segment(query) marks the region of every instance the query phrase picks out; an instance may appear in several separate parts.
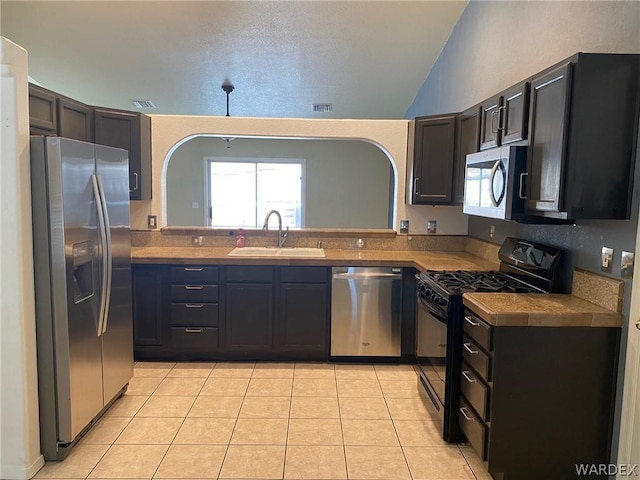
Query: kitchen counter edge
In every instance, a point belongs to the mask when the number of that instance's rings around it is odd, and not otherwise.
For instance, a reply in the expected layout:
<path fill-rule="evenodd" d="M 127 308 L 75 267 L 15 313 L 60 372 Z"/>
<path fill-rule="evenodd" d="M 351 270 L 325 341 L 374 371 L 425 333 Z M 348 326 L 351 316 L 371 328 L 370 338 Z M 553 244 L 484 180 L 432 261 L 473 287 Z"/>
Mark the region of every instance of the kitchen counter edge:
<path fill-rule="evenodd" d="M 623 323 L 623 316 L 619 313 L 604 308 L 570 294 L 504 293 L 464 293 L 463 298 L 463 305 L 492 326 L 499 327 L 525 326 L 530 327 L 599 327 L 620 328 Z"/>

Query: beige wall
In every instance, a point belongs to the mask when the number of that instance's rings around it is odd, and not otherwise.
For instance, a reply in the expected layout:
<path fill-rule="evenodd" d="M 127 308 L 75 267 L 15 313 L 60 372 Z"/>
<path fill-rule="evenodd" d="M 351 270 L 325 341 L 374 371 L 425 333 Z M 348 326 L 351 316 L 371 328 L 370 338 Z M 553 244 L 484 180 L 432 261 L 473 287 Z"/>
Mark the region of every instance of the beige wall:
<path fill-rule="evenodd" d="M 461 111 L 577 52 L 622 53 L 640 53 L 640 1 L 471 1 L 463 13 L 442 52 L 405 116 L 410 119 L 420 115 Z"/>
<path fill-rule="evenodd" d="M 31 197 L 29 159 L 29 148 L 27 54 L 25 50 L 2 37 L 0 45 L 0 109 L 2 113 L 0 137 L 2 172 L 0 176 L 0 271 L 0 479 L 29 479 L 45 464 L 40 449 L 38 406 L 36 338 L 35 331 L 34 274 L 31 222 Z"/>
<path fill-rule="evenodd" d="M 389 178 L 392 167 L 389 158 L 378 147 L 367 142 L 343 140 L 334 141 L 326 140 L 254 139 L 237 138 L 228 144 L 220 138 L 210 137 L 198 137 L 182 144 L 173 154 L 167 168 L 167 222 L 169 226 L 188 225 L 204 225 L 205 186 L 203 157 L 247 158 L 304 159 L 306 167 L 305 198 L 305 228 L 388 228 L 389 200 Z M 198 208 L 192 208 L 192 202 L 198 202 Z"/>
<path fill-rule="evenodd" d="M 147 215 L 157 215 L 159 227 L 166 226 L 166 171 L 171 154 L 183 142 L 199 135 L 211 135 L 234 136 L 327 139 L 346 139 L 365 140 L 381 148 L 390 158 L 395 171 L 394 228 L 399 230 L 399 219 L 411 220 L 411 232 L 426 233 L 426 220 L 438 220 L 438 234 L 467 234 L 467 217 L 462 214 L 461 207 L 437 207 L 404 205 L 408 140 L 408 120 L 297 119 L 195 116 L 151 115 L 152 125 L 153 199 L 148 201 L 135 201 L 131 203 L 132 229 L 147 230 Z M 387 199 L 387 188 L 379 194 Z"/>

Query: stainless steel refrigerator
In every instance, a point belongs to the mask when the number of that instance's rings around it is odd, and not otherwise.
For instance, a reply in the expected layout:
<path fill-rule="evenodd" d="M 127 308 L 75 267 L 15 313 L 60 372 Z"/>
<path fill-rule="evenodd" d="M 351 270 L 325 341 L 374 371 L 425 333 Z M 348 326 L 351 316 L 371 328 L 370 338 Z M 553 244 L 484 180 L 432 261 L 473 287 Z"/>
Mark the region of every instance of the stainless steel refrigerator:
<path fill-rule="evenodd" d="M 31 140 L 31 159 L 38 363 L 41 446 L 45 460 L 60 460 L 66 456 L 70 448 L 115 399 L 125 391 L 133 373 L 133 343 L 131 297 L 128 151 L 57 137 L 33 136 Z"/>

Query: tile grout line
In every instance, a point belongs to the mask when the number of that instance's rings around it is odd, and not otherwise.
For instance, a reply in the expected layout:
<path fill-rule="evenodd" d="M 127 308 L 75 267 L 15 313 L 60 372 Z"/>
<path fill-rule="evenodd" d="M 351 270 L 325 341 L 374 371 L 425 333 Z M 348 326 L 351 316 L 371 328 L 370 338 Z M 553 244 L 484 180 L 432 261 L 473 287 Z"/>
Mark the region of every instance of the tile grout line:
<path fill-rule="evenodd" d="M 404 448 L 400 440 L 395 423 L 391 414 L 387 401 L 387 397 L 382 389 L 382 385 L 379 385 L 387 408 L 392 425 L 398 441 L 399 446 L 406 464 L 410 479 L 413 480 L 413 475 L 407 458 L 405 452 Z M 377 368 L 376 370 L 374 364 L 374 370 L 376 374 L 376 378 L 378 379 L 378 383 L 380 383 L 380 379 L 378 376 Z"/>
<path fill-rule="evenodd" d="M 166 378 L 166 374 L 165 376 L 161 377 L 162 379 L 143 403 L 133 416 L 129 420 L 124 427 L 109 446 L 105 452 L 94 466 L 89 473 L 84 479 L 89 479 L 89 478 L 95 469 L 98 465 L 104 458 L 114 445 L 116 445 L 117 440 L 137 415 L 142 408 L 150 399 L 153 394 L 157 389 L 162 382 Z M 127 391 L 125 391 L 120 398 L 124 397 Z M 105 418 L 107 411 L 100 419 Z M 109 409 L 113 408 L 113 403 L 112 405 Z M 138 378 L 144 378 L 143 376 Z M 173 367 L 168 370 L 170 371 Z M 153 378 L 158 378 L 156 377 L 150 377 Z M 135 362 L 134 365 L 135 368 Z M 174 365 L 175 367 L 175 362 Z M 128 386 L 127 389 L 128 391 Z M 133 396 L 135 395 L 130 395 Z M 128 417 L 123 417 L 126 418 Z"/>
<path fill-rule="evenodd" d="M 178 433 L 184 424 L 185 419 L 187 418 L 188 412 L 187 412 L 180 425 L 173 436 L 165 452 L 153 473 L 151 477 L 153 480 L 163 462 L 172 446 L 175 439 Z M 169 377 L 170 372 L 174 369 L 177 364 L 178 363 L 174 363 L 174 365 L 169 371 L 163 380 Z M 200 388 L 197 395 L 194 397 L 196 398 L 206 382 L 206 380 Z M 161 381 L 156 389 L 157 390 L 162 382 Z M 152 393 L 147 401 L 151 399 Z M 193 403 L 189 410 L 190 411 L 193 406 Z"/>
<path fill-rule="evenodd" d="M 469 462 L 469 461 L 462 451 L 460 444 L 455 444 L 466 463 L 474 478 L 474 480 L 478 480 L 478 476 L 476 474 L 475 470 L 474 470 Z"/>
<path fill-rule="evenodd" d="M 231 445 L 231 441 L 239 420 L 241 411 L 245 401 L 247 392 L 249 387 L 250 381 L 253 375 L 255 367 L 255 362 L 254 366 L 251 371 L 251 374 L 243 395 L 242 396 L 242 401 L 235 419 L 233 427 L 231 430 L 230 436 L 223 457 L 216 479 L 221 478 L 223 467 L 230 449 Z M 212 371 L 209 375 L 213 374 L 213 369 Z M 223 376 L 218 378 L 224 378 Z M 232 376 L 228 378 L 233 378 Z"/>

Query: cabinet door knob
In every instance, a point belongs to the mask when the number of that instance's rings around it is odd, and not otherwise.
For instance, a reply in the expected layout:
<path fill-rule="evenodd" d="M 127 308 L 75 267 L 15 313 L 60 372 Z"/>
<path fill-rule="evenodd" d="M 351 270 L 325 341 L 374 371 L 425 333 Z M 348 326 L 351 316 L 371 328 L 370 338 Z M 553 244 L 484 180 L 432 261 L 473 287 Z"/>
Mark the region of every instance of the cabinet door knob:
<path fill-rule="evenodd" d="M 640 329 L 640 319 L 635 322 L 635 326 L 639 331 Z"/>

